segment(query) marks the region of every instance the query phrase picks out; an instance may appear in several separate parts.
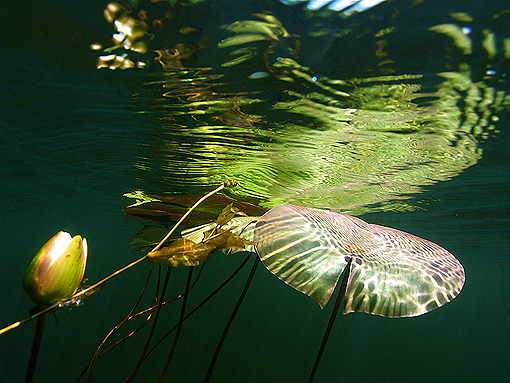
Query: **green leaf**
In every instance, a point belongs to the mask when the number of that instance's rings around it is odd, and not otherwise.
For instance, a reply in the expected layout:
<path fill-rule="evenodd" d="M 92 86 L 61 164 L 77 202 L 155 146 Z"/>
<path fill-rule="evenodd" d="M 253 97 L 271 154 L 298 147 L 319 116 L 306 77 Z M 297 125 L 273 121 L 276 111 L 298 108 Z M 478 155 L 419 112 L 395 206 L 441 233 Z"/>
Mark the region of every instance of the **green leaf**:
<path fill-rule="evenodd" d="M 142 230 L 135 235 L 131 241 L 131 247 L 133 251 L 143 250 L 143 249 L 148 247 L 151 248 L 155 247 L 166 235 L 169 231 L 168 228 L 161 227 L 159 226 L 145 225 Z M 168 242 L 178 237 L 177 233 L 176 235 L 171 236 Z"/>

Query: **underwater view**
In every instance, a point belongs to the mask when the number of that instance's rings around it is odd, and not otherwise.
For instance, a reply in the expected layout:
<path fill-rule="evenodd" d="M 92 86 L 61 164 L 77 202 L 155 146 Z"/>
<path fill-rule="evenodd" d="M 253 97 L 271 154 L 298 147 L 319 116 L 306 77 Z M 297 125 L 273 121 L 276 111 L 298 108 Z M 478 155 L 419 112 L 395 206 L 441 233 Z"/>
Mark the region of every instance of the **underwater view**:
<path fill-rule="evenodd" d="M 0 235 L 0 382 L 505 382 L 510 378 L 510 9 L 507 0 L 322 0 L 109 0 L 45 1 L 2 1 L 0 45 L 1 228 Z"/>

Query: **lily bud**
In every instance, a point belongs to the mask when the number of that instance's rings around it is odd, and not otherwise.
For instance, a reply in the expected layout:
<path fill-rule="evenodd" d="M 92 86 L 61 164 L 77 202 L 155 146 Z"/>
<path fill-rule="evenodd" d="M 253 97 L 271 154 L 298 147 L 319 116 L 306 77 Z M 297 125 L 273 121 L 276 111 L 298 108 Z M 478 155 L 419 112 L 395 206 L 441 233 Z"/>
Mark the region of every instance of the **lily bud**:
<path fill-rule="evenodd" d="M 60 231 L 45 244 L 37 253 L 30 264 L 24 276 L 22 284 L 25 291 L 34 302 L 41 304 L 50 304 L 67 299 L 75 293 L 82 281 L 86 267 L 87 255 L 87 244 L 86 239 L 78 235 L 72 238 L 70 234 L 66 232 Z"/>

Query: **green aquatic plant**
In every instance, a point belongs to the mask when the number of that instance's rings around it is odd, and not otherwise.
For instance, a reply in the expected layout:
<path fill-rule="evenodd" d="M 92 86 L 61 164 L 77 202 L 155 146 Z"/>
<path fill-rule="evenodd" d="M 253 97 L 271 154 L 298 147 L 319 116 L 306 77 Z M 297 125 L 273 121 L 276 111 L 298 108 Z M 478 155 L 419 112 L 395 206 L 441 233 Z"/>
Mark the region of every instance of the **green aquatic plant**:
<path fill-rule="evenodd" d="M 342 274 L 344 275 L 336 303 L 308 382 L 313 380 L 342 299 L 344 303 L 343 313 L 362 312 L 393 318 L 412 317 L 422 315 L 449 302 L 459 294 L 465 282 L 464 268 L 456 258 L 446 250 L 431 242 L 398 230 L 378 225 L 369 224 L 355 217 L 334 212 L 287 205 L 280 205 L 270 210 L 257 221 L 254 236 L 258 255 L 268 270 L 293 288 L 315 299 L 322 308 L 327 304 Z"/>
<path fill-rule="evenodd" d="M 168 334 L 177 331 L 161 379 L 173 354 L 184 321 L 206 301 L 187 312 L 187 298 L 198 278 L 192 283 L 193 266 L 203 266 L 216 250 L 239 251 L 256 251 L 267 269 L 287 284 L 313 298 L 324 308 L 343 274 L 340 291 L 311 375 L 313 379 L 337 312 L 344 298 L 344 313 L 356 311 L 391 317 L 418 316 L 443 305 L 458 295 L 465 281 L 462 265 L 446 250 L 428 241 L 394 229 L 368 224 L 356 218 L 334 212 L 295 206 L 301 205 L 351 210 L 359 214 L 381 203 L 380 209 L 403 210 L 413 208 L 397 201 L 433 183 L 451 178 L 478 161 L 482 154 L 478 144 L 494 127 L 496 112 L 508 109 L 508 95 L 482 82 L 473 82 L 468 64 L 462 64 L 438 75 L 441 81 L 434 93 L 421 94 L 421 74 L 409 74 L 338 79 L 320 75 L 297 61 L 299 37 L 290 33 L 277 18 L 269 14 L 255 14 L 256 20 L 241 20 L 223 27 L 230 35 L 214 46 L 230 55 L 218 65 L 234 70 L 261 56 L 267 71 L 252 73 L 248 78 L 278 90 L 273 98 L 260 96 L 263 91 L 219 92 L 226 75 L 207 68 L 191 70 L 181 61 L 191 59 L 208 44 L 193 42 L 179 43 L 170 48 L 150 50 L 157 53 L 156 62 L 168 73 L 145 84 L 161 87 L 165 114 L 160 121 L 178 121 L 180 125 L 164 125 L 173 135 L 171 140 L 163 140 L 161 151 L 169 153 L 163 166 L 173 186 L 206 185 L 224 178 L 225 173 L 243 180 L 242 187 L 230 193 L 240 199 L 248 199 L 266 207 L 257 212 L 248 212 L 246 204 L 222 200 L 214 209 L 201 205 L 199 196 L 172 206 L 171 198 L 136 195 L 137 203 L 125 209 L 126 214 L 168 225 L 178 222 L 169 233 L 168 227 L 147 226 L 132 240 L 133 249 L 152 249 L 144 256 L 94 285 L 66 298 L 67 292 L 45 309 L 28 318 L 43 318 L 45 312 L 79 305 L 110 278 L 146 260 L 157 266 L 169 266 L 155 304 L 138 312 L 134 309 L 104 338 L 88 368 L 85 379 L 90 381 L 96 360 L 108 350 L 104 345 L 126 322 L 146 315 L 146 323 L 152 322 L 151 332 L 128 381 L 134 379 L 140 365 Z M 116 2 L 107 7 L 106 19 L 115 26 L 114 47 L 105 49 L 99 59 L 98 68 L 125 69 L 146 66 L 144 61 L 136 61 L 131 53 L 146 54 L 149 50 L 148 16 L 141 11 L 136 14 Z M 178 322 L 151 348 L 150 341 L 163 306 L 177 298 L 183 302 Z M 453 23 L 429 29 L 449 36 L 465 56 L 470 56 L 473 45 L 467 33 Z M 173 299 L 163 300 L 172 267 L 190 267 L 184 292 Z M 250 276 L 214 353 L 206 378 L 210 379 L 222 345 L 258 264 L 256 257 Z M 393 73 L 387 40 L 378 40 L 375 54 L 384 73 Z M 490 61 L 498 56 L 493 31 L 484 29 L 482 46 Z M 190 206 L 207 218 L 204 224 L 176 233 L 179 222 L 195 226 L 188 213 Z M 398 29 L 391 26 L 373 35 L 378 38 L 390 36 Z M 150 20 L 153 26 L 168 23 L 172 17 L 165 14 L 165 18 Z M 286 57 L 270 58 L 281 47 Z M 190 141 L 185 145 L 174 138 L 180 134 Z M 421 98 L 431 99 L 425 106 L 413 102 Z M 266 113 L 278 115 L 278 119 L 266 121 Z M 179 121 L 181 117 L 199 123 L 192 125 Z M 313 35 L 319 38 L 328 35 L 328 29 Z M 504 42 L 506 59 L 510 50 L 507 38 Z M 185 35 L 190 28 L 180 28 L 178 32 Z M 232 276 L 246 264 L 248 256 Z M 347 29 L 336 35 L 349 34 Z"/>
<path fill-rule="evenodd" d="M 103 286 L 109 279 L 147 259 L 154 264 L 169 266 L 159 298 L 154 306 L 134 314 L 135 305 L 126 318 L 107 335 L 95 353 L 89 366 L 83 373 L 86 381 L 90 381 L 94 367 L 99 357 L 112 348 L 102 351 L 105 342 L 127 322 L 143 314 L 148 315 L 142 326 L 152 320 L 152 327 L 139 359 L 126 381 L 133 381 L 141 364 L 160 342 L 176 329 L 176 334 L 166 363 L 161 373 L 160 380 L 164 376 L 175 349 L 184 321 L 220 290 L 244 266 L 249 256 L 227 280 L 199 305 L 186 314 L 187 296 L 196 282 L 192 283 L 193 266 L 204 264 L 216 250 L 231 251 L 254 251 L 258 254 L 244 288 L 219 341 L 208 369 L 205 381 L 209 381 L 229 330 L 253 277 L 260 259 L 267 269 L 287 284 L 317 300 L 322 308 L 326 305 L 343 271 L 344 276 L 338 297 L 310 377 L 312 382 L 344 294 L 344 313 L 359 311 L 391 317 L 401 317 L 422 315 L 452 300 L 460 291 L 464 283 L 464 271 L 462 265 L 447 251 L 433 243 L 394 229 L 368 224 L 357 218 L 328 211 L 281 204 L 259 216 L 249 216 L 236 206 L 246 206 L 249 211 L 261 211 L 251 205 L 233 201 L 223 208 L 215 220 L 183 231 L 178 239 L 171 239 L 174 232 L 198 206 L 224 188 L 236 184 L 229 181 L 199 199 L 185 212 L 171 229 L 157 232 L 150 231 L 150 240 L 141 240 L 149 231 L 142 232 L 134 238 L 145 247 L 159 235 L 159 243 L 144 256 L 93 285 L 74 293 L 83 276 L 87 242 L 77 235 L 73 240 L 67 233 L 59 233 L 42 248 L 35 258 L 37 265 L 44 264 L 43 259 L 54 255 L 75 260 L 70 263 L 62 263 L 61 278 L 56 278 L 55 286 L 68 285 L 66 272 L 74 275 L 72 289 L 44 301 L 49 306 L 28 318 L 0 331 L 3 333 L 35 317 L 44 318 L 44 314 L 62 308 L 83 303 L 84 295 L 93 293 Z M 164 301 L 164 297 L 172 267 L 190 266 L 185 292 L 172 300 L 182 298 L 182 306 L 178 323 L 153 346 L 149 347 Z M 166 213 L 180 207 L 179 204 L 162 203 L 161 198 L 135 193 L 134 197 L 140 201 L 125 212 L 146 219 L 157 203 L 159 212 Z M 201 208 L 208 214 L 218 210 L 217 199 Z M 32 381 L 37 351 L 31 358 L 27 381 Z M 30 266 L 25 281 L 33 279 L 39 269 Z M 77 264 L 81 273 L 75 273 Z"/>
<path fill-rule="evenodd" d="M 309 380 L 313 380 L 342 300 L 344 304 L 344 313 L 363 312 L 392 318 L 413 317 L 425 314 L 451 301 L 460 293 L 465 281 L 464 268 L 454 256 L 443 248 L 429 241 L 395 229 L 367 223 L 358 218 L 329 211 L 280 204 L 266 212 L 260 217 L 242 216 L 234 219 L 236 212 L 230 204 L 221 214 L 230 213 L 224 224 L 225 229 L 231 230 L 248 242 L 253 243 L 256 253 L 266 268 L 285 283 L 316 300 L 322 309 L 326 306 L 342 274 L 344 275 L 338 296 Z M 183 240 L 198 244 L 207 239 L 210 232 L 219 222 L 211 222 L 182 232 Z M 125 213 L 146 218 L 154 208 L 151 201 L 137 205 L 136 213 L 127 209 Z M 207 382 L 210 378 L 224 338 L 233 318 L 231 317 L 215 353 L 207 375 Z M 170 212 L 179 205 L 172 202 L 165 204 L 159 204 L 157 208 L 159 212 Z M 145 234 L 141 233 L 133 239 L 138 242 Z"/>
<path fill-rule="evenodd" d="M 37 324 L 32 348 L 27 369 L 26 382 L 31 382 L 34 376 L 36 363 L 47 313 L 53 313 L 62 308 L 71 308 L 82 305 L 91 295 L 103 287 L 108 280 L 147 259 L 152 262 L 172 266 L 188 266 L 197 262 L 181 261 L 189 258 L 190 251 L 200 259 L 197 263 L 204 262 L 220 246 L 226 245 L 236 247 L 243 247 L 245 242 L 236 236 L 221 229 L 221 225 L 198 245 L 187 240 L 185 248 L 173 245 L 172 250 L 158 251 L 178 227 L 194 209 L 207 198 L 221 190 L 226 186 L 235 186 L 235 181 L 225 181 L 222 185 L 202 197 L 190 208 L 184 213 L 176 224 L 152 250 L 151 252 L 99 281 L 91 286 L 83 288 L 77 291 L 82 282 L 85 270 L 87 257 L 87 241 L 78 235 L 73 238 L 66 232 L 60 231 L 45 244 L 37 253 L 30 264 L 23 278 L 23 288 L 33 301 L 38 304 L 30 313 L 28 318 L 14 323 L 0 330 L 0 335 L 17 327 L 37 317 Z M 230 214 L 231 208 L 218 218 L 220 224 Z"/>
<path fill-rule="evenodd" d="M 31 262 L 23 278 L 23 288 L 33 301 L 41 305 L 50 305 L 58 301 L 66 300 L 73 295 L 81 284 L 85 272 L 87 257 L 87 243 L 85 239 L 78 235 L 73 238 L 69 233 L 60 231 L 45 244 L 37 253 Z"/>
<path fill-rule="evenodd" d="M 87 256 L 87 240 L 78 235 L 73 238 L 69 233 L 60 231 L 47 242 L 36 254 L 30 264 L 23 278 L 22 285 L 26 293 L 38 305 L 32 311 L 42 311 L 53 304 L 70 299 L 75 293 L 82 282 L 86 268 Z M 37 359 L 45 323 L 45 312 L 38 317 L 25 380 L 27 383 L 33 381 Z"/>

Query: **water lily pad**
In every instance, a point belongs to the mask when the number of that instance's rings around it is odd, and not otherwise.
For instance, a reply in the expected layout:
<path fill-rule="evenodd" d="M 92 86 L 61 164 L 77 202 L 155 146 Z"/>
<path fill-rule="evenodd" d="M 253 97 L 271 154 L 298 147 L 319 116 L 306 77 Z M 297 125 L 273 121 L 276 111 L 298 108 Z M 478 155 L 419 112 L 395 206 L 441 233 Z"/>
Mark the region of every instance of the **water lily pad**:
<path fill-rule="evenodd" d="M 173 195 L 171 196 L 145 196 L 153 200 L 126 207 L 123 211 L 126 215 L 148 221 L 156 222 L 160 224 L 167 225 L 173 222 L 177 222 L 188 209 L 203 196 L 201 195 Z M 226 205 L 231 203 L 233 208 L 241 211 L 248 215 L 255 216 L 259 216 L 266 212 L 267 209 L 245 202 L 236 201 L 220 194 L 217 194 L 210 197 L 199 205 L 185 222 L 190 226 L 197 226 L 201 224 L 214 221 L 222 212 Z M 154 199 L 161 202 L 153 201 Z"/>
<path fill-rule="evenodd" d="M 315 299 L 322 308 L 327 304 L 348 261 L 352 258 L 345 296 L 344 314 L 357 311 L 389 317 L 405 317 L 421 315 L 445 304 L 457 296 L 462 289 L 465 279 L 464 269 L 458 260 L 445 249 L 429 241 L 395 229 L 367 223 L 358 218 L 328 211 L 288 205 L 280 205 L 270 210 L 259 219 L 255 228 L 255 243 L 260 258 L 269 271 L 294 288 Z"/>
<path fill-rule="evenodd" d="M 135 235 L 131 241 L 131 248 L 133 251 L 142 250 L 148 248 L 152 248 L 156 246 L 168 233 L 169 229 L 164 227 L 158 226 L 145 225 L 142 230 Z M 175 239 L 177 234 L 172 235 L 168 241 Z"/>

